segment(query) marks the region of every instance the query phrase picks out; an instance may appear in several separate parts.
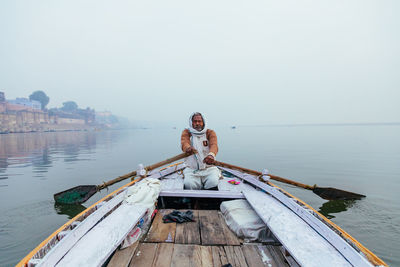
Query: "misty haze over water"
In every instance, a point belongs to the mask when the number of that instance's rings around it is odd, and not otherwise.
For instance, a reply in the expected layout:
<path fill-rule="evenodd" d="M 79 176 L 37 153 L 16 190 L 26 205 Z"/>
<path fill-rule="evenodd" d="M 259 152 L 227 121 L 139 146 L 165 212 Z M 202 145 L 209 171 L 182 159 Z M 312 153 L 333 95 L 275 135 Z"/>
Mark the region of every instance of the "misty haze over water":
<path fill-rule="evenodd" d="M 54 205 L 52 194 L 79 184 L 97 184 L 135 169 L 138 163 L 153 163 L 179 153 L 180 130 L 187 126 L 189 115 L 195 111 L 203 112 L 211 128 L 217 130 L 220 146 L 219 159 L 256 170 L 267 167 L 274 173 L 306 183 L 341 188 L 367 195 L 366 199 L 353 202 L 327 202 L 306 191 L 281 185 L 319 210 L 391 265 L 400 266 L 398 242 L 400 238 L 399 168 L 400 60 L 400 0 L 373 0 L 239 1 L 130 1 L 126 0 L 104 1 L 1 0 L 0 5 L 0 92 L 4 92 L 7 99 L 27 97 L 37 90 L 42 90 L 51 98 L 47 108 L 61 107 L 65 101 L 75 101 L 79 107 L 111 112 L 130 120 L 137 129 L 96 132 L 67 132 L 0 135 L 0 266 L 14 264 L 47 236 L 84 207 L 80 206 L 70 209 Z M 105 195 L 105 191 L 90 200 L 85 207 Z"/>
<path fill-rule="evenodd" d="M 50 98 L 49 108 L 62 106 L 65 101 L 74 101 L 82 108 L 91 107 L 98 111 L 109 110 L 115 114 L 139 122 L 153 122 L 173 124 L 180 128 L 194 110 L 203 112 L 217 125 L 238 125 L 399 122 L 400 76 L 398 72 L 400 60 L 400 19 L 396 12 L 400 10 L 400 2 L 395 0 L 371 1 L 358 0 L 346 1 L 313 0 L 301 1 L 204 1 L 196 3 L 178 0 L 149 2 L 143 1 L 51 1 L 3 0 L 0 4 L 0 91 L 4 91 L 7 98 L 28 97 L 34 90 L 43 90 Z"/>

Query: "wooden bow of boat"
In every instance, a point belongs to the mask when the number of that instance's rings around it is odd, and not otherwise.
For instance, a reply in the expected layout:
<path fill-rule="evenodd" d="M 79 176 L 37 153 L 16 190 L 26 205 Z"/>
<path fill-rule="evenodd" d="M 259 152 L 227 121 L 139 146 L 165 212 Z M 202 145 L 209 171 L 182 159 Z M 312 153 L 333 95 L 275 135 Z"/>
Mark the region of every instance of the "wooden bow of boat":
<path fill-rule="evenodd" d="M 181 170 L 186 166 L 179 164 L 150 172 L 149 177 L 159 179 L 162 187 L 156 206 L 162 210 L 152 219 L 140 205 L 124 206 L 124 192 L 138 181 L 133 181 L 106 196 L 66 223 L 52 234 L 22 260 L 16 266 L 66 266 L 72 262 L 87 266 L 100 266 L 106 264 L 110 266 L 155 266 L 162 262 L 164 266 L 221 266 L 229 262 L 234 266 L 268 266 L 269 264 L 277 266 L 320 266 L 322 262 L 327 266 L 363 266 L 387 266 L 384 262 L 347 233 L 308 205 L 275 185 L 269 185 L 260 181 L 258 176 L 226 167 L 219 168 L 242 182 L 238 186 L 226 182 L 233 178 L 222 177 L 217 191 L 203 190 L 184 190 Z M 248 243 L 231 232 L 217 209 L 222 201 L 230 199 L 246 199 L 253 209 L 263 221 L 270 234 L 270 241 L 262 244 Z M 171 209 L 187 208 L 194 211 L 196 223 L 178 224 L 163 224 L 160 217 Z M 141 238 L 123 251 L 118 249 L 122 238 L 136 231 L 141 232 Z M 105 242 L 91 242 L 101 235 L 107 241 L 107 233 L 104 229 L 108 227 L 118 228 L 120 237 Z M 123 219 L 130 214 L 129 220 Z M 129 222 L 123 225 L 119 222 Z"/>

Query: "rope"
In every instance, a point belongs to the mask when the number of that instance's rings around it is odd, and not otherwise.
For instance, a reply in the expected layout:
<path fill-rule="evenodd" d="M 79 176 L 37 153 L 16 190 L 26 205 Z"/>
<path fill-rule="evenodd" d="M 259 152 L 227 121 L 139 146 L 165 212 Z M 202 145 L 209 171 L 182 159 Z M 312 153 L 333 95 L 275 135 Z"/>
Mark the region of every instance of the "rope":
<path fill-rule="evenodd" d="M 159 170 L 160 171 L 162 171 L 170 167 L 175 166 L 177 169 L 177 166 L 183 163 L 183 161 L 182 161 L 175 163 L 167 166 Z"/>
<path fill-rule="evenodd" d="M 109 188 L 108 187 L 105 181 L 103 181 L 103 189 L 105 188 Z M 97 191 L 100 191 L 98 188 L 97 186 Z"/>

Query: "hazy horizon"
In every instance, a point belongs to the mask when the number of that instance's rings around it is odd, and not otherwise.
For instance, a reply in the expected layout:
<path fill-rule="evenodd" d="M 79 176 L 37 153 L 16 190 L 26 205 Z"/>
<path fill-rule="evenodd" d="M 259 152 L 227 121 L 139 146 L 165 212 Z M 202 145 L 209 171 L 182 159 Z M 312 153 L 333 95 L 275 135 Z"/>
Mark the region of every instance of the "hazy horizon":
<path fill-rule="evenodd" d="M 186 125 L 188 117 L 195 110 L 205 114 L 211 127 L 218 125 L 237 125 L 399 122 L 400 72 L 400 19 L 397 15 L 400 5 L 399 1 L 343 1 L 254 1 L 250 2 L 232 1 L 213 1 L 191 2 L 184 1 L 150 2 L 120 0 L 116 1 L 19 1 L 5 0 L 0 2 L 0 91 L 5 92 L 6 98 L 27 97 L 34 91 L 43 90 L 50 98 L 49 108 L 61 106 L 64 101 L 74 101 L 82 108 L 90 107 L 100 111 L 107 110 L 133 121 L 145 121 Z"/>

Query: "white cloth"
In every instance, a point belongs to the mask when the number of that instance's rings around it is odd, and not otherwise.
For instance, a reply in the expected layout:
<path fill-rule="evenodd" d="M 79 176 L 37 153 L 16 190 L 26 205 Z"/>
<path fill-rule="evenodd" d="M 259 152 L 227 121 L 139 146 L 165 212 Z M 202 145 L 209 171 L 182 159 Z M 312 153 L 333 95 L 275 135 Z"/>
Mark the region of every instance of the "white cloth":
<path fill-rule="evenodd" d="M 186 166 L 190 167 L 191 169 L 198 170 L 203 170 L 210 166 L 203 162 L 204 158 L 207 156 L 210 151 L 209 150 L 208 140 L 207 139 L 206 134 L 202 135 L 194 135 L 190 136 L 191 146 L 197 150 L 197 153 L 190 156 L 186 158 L 185 159 Z"/>
<path fill-rule="evenodd" d="M 203 170 L 195 170 L 188 167 L 185 168 L 183 172 L 184 176 L 184 187 L 185 189 L 194 190 L 209 189 L 218 186 L 220 175 L 221 177 L 221 173 L 220 171 L 217 167 L 213 166 L 214 167 L 210 167 Z"/>
<path fill-rule="evenodd" d="M 150 178 L 146 178 L 141 181 L 135 184 L 127 189 L 124 202 L 132 205 L 135 204 L 140 204 L 145 206 L 151 209 L 154 205 L 156 201 L 161 190 L 161 184 L 158 179 Z"/>
<path fill-rule="evenodd" d="M 193 147 L 199 152 L 190 156 L 185 159 L 186 166 L 190 167 L 191 169 L 198 170 L 204 170 L 210 166 L 203 162 L 204 158 L 208 156 L 210 152 L 207 137 L 206 135 L 207 129 L 205 117 L 201 114 L 203 119 L 204 127 L 201 131 L 198 131 L 192 127 L 192 120 L 194 115 L 200 113 L 196 112 L 190 116 L 189 121 L 189 127 L 187 128 L 191 134 L 190 140 L 192 148 Z"/>
<path fill-rule="evenodd" d="M 229 228 L 238 236 L 246 239 L 250 241 L 263 241 L 267 240 L 267 227 L 260 217 L 259 217 L 246 200 L 239 199 L 239 200 L 226 201 L 222 202 L 220 208 L 222 213 Z"/>
<path fill-rule="evenodd" d="M 130 205 L 136 205 L 136 204 L 145 206 L 148 210 L 147 217 L 146 215 L 140 223 L 131 230 L 125 238 L 121 245 L 121 250 L 131 245 L 139 239 L 142 235 L 142 234 L 148 232 L 142 227 L 146 227 L 150 225 L 151 216 L 155 208 L 155 202 L 157 201 L 159 194 L 161 190 L 161 184 L 158 179 L 150 178 L 146 178 L 141 181 L 133 185 L 126 190 L 124 198 L 124 202 Z"/>

